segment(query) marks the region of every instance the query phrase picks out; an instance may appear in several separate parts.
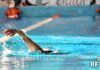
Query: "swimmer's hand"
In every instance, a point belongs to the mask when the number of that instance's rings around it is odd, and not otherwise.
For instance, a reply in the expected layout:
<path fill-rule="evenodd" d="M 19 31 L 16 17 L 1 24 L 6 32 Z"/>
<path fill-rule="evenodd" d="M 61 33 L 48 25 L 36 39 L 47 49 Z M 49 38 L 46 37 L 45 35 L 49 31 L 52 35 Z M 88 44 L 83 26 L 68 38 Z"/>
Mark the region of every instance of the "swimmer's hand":
<path fill-rule="evenodd" d="M 17 32 L 17 30 L 15 29 L 8 29 L 4 31 L 4 34 L 7 36 L 14 36 Z"/>
<path fill-rule="evenodd" d="M 27 36 L 23 31 L 14 29 L 8 29 L 4 31 L 4 34 L 8 36 L 14 36 L 17 32 L 21 37 L 25 38 L 23 37 L 27 37 Z"/>

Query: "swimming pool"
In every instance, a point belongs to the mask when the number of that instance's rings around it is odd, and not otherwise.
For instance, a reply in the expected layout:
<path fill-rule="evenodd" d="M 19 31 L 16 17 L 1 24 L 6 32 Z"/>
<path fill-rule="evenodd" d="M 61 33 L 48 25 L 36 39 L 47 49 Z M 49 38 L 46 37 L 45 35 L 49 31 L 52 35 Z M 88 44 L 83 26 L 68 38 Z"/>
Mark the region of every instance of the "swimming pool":
<path fill-rule="evenodd" d="M 49 55 L 41 54 L 36 54 L 38 53 L 30 54 L 29 55 L 28 50 L 26 46 L 23 41 L 22 42 L 19 36 L 15 37 L 9 41 L 5 43 L 0 43 L 0 70 L 42 70 L 46 69 L 51 70 L 99 70 L 100 67 L 98 66 L 95 67 L 91 66 L 91 62 L 100 61 L 96 58 L 99 58 L 100 54 L 99 55 L 100 51 L 100 37 L 99 18 L 100 20 L 99 13 L 98 15 L 95 11 L 99 6 L 82 6 L 78 7 L 36 7 L 30 7 L 22 8 L 23 13 L 20 19 L 16 20 L 6 19 L 3 14 L 0 17 L 0 28 L 1 32 L 0 37 L 4 36 L 2 34 L 2 32 L 3 30 L 9 28 L 14 28 L 19 29 L 24 28 L 32 24 L 34 24 L 51 16 L 57 13 L 60 13 L 62 17 L 49 23 L 40 27 L 29 32 L 28 33 L 29 37 L 42 47 L 44 48 L 47 47 L 53 49 L 51 50 L 56 50 L 64 53 L 66 54 L 47 54 Z M 1 9 L 4 10 L 0 12 L 1 14 L 6 9 L 4 8 Z M 28 12 L 32 12 L 33 11 L 35 12 L 32 14 Z"/>

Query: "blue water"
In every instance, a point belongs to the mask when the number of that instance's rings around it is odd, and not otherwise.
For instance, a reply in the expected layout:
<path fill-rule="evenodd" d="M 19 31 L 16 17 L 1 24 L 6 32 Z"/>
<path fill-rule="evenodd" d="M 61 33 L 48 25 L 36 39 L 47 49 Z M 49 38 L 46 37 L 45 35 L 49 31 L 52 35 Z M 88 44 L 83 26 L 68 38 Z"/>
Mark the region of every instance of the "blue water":
<path fill-rule="evenodd" d="M 35 54 L 29 54 L 28 49 L 25 45 L 23 41 L 18 37 L 16 37 L 12 40 L 6 43 L 6 47 L 5 44 L 0 44 L 2 45 L 0 49 L 1 49 L 0 54 L 0 60 L 1 58 L 0 65 L 0 70 L 31 70 L 35 69 L 40 70 L 46 69 L 51 70 L 81 70 L 79 69 L 83 70 L 87 69 L 88 70 L 97 70 L 100 68 L 98 67 L 94 68 L 89 64 L 93 61 L 98 61 L 97 59 L 100 55 L 100 42 L 99 44 L 100 38 L 98 37 L 79 37 L 57 36 L 31 36 L 30 34 L 31 39 L 32 39 L 43 48 L 47 48 L 46 47 L 53 49 L 51 50 L 60 50 L 58 51 L 63 52 L 67 54 L 49 54 L 47 55 L 43 54 L 39 54 L 33 53 Z M 16 38 L 16 42 L 15 40 Z"/>
<path fill-rule="evenodd" d="M 94 6 L 90 7 L 86 6 L 81 6 L 83 7 L 53 7 L 29 7 L 26 8 L 27 10 L 22 12 L 24 13 L 21 18 L 17 20 L 13 20 L 5 18 L 3 14 L 0 17 L 0 37 L 4 36 L 3 35 L 3 30 L 6 29 L 12 28 L 21 29 L 26 27 L 32 24 L 34 24 L 49 17 L 50 16 L 56 13 L 61 13 L 62 17 L 47 24 L 31 31 L 27 33 L 31 39 L 43 48 L 49 48 L 53 50 L 54 51 L 58 51 L 61 53 L 65 53 L 63 54 L 46 54 L 48 55 L 35 53 L 34 54 L 30 54 L 27 47 L 24 42 L 23 42 L 19 36 L 13 38 L 7 42 L 5 43 L 0 43 L 0 70 L 99 70 L 100 68 L 100 66 L 93 67 L 91 66 L 91 62 L 95 62 L 95 61 L 99 62 L 98 58 L 100 57 L 100 20 L 99 13 L 98 15 L 94 10 L 100 6 Z M 32 14 L 28 13 L 31 12 L 34 11 L 34 13 Z M 23 9 L 21 10 L 25 10 L 25 8 L 21 8 Z M 2 13 L 3 9 L 0 13 Z M 77 14 L 74 13 L 78 12 L 77 13 Z M 44 11 L 45 9 L 45 13 Z M 63 13 L 62 11 L 63 9 Z M 91 13 L 90 11 L 91 9 Z"/>

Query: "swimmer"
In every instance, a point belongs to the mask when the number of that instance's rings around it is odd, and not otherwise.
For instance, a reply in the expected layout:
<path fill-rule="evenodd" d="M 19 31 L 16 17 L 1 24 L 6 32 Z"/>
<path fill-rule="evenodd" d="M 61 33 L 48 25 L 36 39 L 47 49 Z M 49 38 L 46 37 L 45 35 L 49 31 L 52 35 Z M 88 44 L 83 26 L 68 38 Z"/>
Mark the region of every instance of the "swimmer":
<path fill-rule="evenodd" d="M 30 52 L 41 51 L 39 52 L 47 54 L 53 52 L 51 50 L 47 48 L 45 49 L 43 49 L 37 44 L 28 37 L 23 31 L 14 29 L 7 29 L 9 30 L 5 30 L 4 33 L 4 34 L 8 36 L 8 35 L 13 36 L 17 33 L 18 35 L 22 37 L 23 41 L 25 42 L 28 47 Z"/>

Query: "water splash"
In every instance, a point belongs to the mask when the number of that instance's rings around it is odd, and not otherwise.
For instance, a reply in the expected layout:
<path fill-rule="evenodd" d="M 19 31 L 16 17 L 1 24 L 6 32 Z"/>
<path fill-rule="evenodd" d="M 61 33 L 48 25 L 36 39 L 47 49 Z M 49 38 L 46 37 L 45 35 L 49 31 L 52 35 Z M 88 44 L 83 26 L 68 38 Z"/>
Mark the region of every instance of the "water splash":
<path fill-rule="evenodd" d="M 12 53 L 13 52 L 6 47 L 8 45 L 5 43 L 6 42 L 2 43 L 2 47 L 3 49 L 2 54 L 3 52 L 2 56 L 7 56 L 7 55 Z"/>

